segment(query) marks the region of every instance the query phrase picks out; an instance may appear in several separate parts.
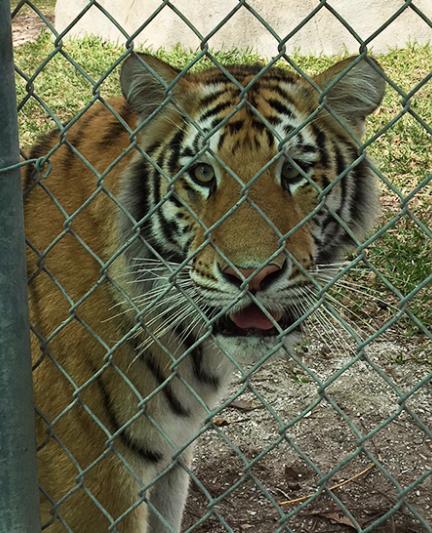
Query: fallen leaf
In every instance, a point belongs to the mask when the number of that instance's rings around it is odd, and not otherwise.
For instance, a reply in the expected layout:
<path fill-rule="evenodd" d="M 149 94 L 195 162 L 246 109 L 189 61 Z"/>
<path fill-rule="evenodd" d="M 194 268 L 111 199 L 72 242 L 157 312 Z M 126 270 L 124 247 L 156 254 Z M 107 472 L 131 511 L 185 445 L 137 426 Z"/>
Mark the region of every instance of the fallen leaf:
<path fill-rule="evenodd" d="M 213 424 L 219 427 L 221 427 L 229 425 L 229 423 L 225 418 L 221 417 L 216 417 L 214 418 L 213 419 Z"/>
<path fill-rule="evenodd" d="M 241 399 L 242 398 L 234 400 L 228 406 L 242 411 L 251 411 L 253 410 L 261 407 L 261 405 L 259 404 L 253 403 L 251 400 Z"/>
<path fill-rule="evenodd" d="M 344 525 L 348 526 L 357 531 L 357 527 L 353 523 L 350 518 L 345 515 L 344 513 L 336 511 L 332 511 L 330 512 L 320 512 L 319 515 L 321 517 L 329 520 L 333 524 Z"/>

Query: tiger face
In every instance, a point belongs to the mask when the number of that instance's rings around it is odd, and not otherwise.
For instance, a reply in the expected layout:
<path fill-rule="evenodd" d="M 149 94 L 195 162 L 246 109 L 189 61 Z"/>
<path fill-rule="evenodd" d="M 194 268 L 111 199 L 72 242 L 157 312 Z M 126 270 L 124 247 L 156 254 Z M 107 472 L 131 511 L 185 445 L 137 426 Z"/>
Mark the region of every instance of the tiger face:
<path fill-rule="evenodd" d="M 170 66 L 150 56 L 136 54 L 125 63 L 121 76 L 122 92 L 140 118 L 139 144 L 142 150 L 124 181 L 123 203 L 140 228 L 140 236 L 126 253 L 130 260 L 156 255 L 172 262 L 166 273 L 165 284 L 176 282 L 176 266 L 182 265 L 192 283 L 191 295 L 206 326 L 216 338 L 220 347 L 234 357 L 250 352 L 259 357 L 271 350 L 279 338 L 290 346 L 299 339 L 299 318 L 308 307 L 307 290 L 312 272 L 317 265 L 332 264 L 369 229 L 377 214 L 376 189 L 369 161 L 359 148 L 364 118 L 378 106 L 383 96 L 384 84 L 379 66 L 371 59 L 350 58 L 339 63 L 310 82 L 278 68 L 263 71 L 261 66 L 227 68 L 224 74 L 217 69 L 182 76 Z M 124 216 L 121 225 L 123 242 L 131 236 L 131 220 Z M 342 79 L 332 86 L 335 76 L 346 72 Z"/>

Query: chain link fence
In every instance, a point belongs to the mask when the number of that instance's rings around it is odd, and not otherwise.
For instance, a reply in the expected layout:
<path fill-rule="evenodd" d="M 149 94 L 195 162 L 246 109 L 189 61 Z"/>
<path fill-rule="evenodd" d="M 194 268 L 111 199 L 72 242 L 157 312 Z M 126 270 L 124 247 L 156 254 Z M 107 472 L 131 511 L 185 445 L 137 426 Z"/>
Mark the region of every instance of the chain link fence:
<path fill-rule="evenodd" d="M 177 531 L 160 502 L 151 498 L 152 490 L 178 471 L 190 488 L 181 530 L 190 531 L 400 531 L 432 531 L 431 330 L 430 326 L 431 266 L 430 159 L 431 113 L 416 102 L 421 93 L 430 89 L 430 62 L 426 75 L 408 72 L 408 86 L 395 81 L 386 69 L 376 69 L 391 94 L 392 112 L 374 116 L 362 142 L 352 136 L 359 153 L 325 187 L 318 186 L 298 164 L 296 169 L 316 193 L 316 207 L 284 233 L 250 193 L 287 144 L 326 111 L 346 130 L 347 126 L 326 102 L 333 87 L 364 59 L 374 66 L 368 55 L 375 38 L 406 10 L 413 10 L 432 30 L 432 22 L 409 0 L 404 1 L 387 22 L 365 40 L 324 0 L 295 28 L 286 35 L 276 34 L 252 3 L 240 0 L 210 34 L 202 35 L 172 2 L 166 1 L 130 36 L 99 1 L 91 1 L 63 33 L 56 32 L 49 3 L 21 0 L 12 9 L 12 25 L 27 15 L 47 32 L 15 51 L 18 116 L 22 146 L 20 162 L 2 158 L 2 176 L 22 170 L 25 198 L 42 192 L 57 211 L 52 220 L 44 220 L 44 211 L 33 214 L 28 246 L 34 385 L 36 391 L 37 455 L 51 469 L 63 469 L 65 485 L 61 490 L 40 484 L 42 531 L 139 531 L 130 525 L 147 506 L 152 531 Z M 331 192 L 364 161 L 366 148 L 378 161 L 371 165 L 383 192 L 384 215 L 374 231 L 360 241 L 338 211 L 326 205 L 327 213 L 355 242 L 355 251 L 331 273 L 318 279 L 294 256 L 289 258 L 315 288 L 315 296 L 286 328 L 277 326 L 273 346 L 247 365 L 224 348 L 212 331 L 220 317 L 231 311 L 246 293 L 268 321 L 273 319 L 258 296 L 247 290 L 258 272 L 276 261 L 288 240 L 319 213 Z M 237 90 L 238 100 L 215 126 L 206 130 L 190 115 L 187 120 L 201 136 L 202 148 L 180 169 L 167 174 L 160 160 L 138 144 L 139 131 L 173 105 L 176 88 L 190 72 L 199 72 L 211 66 Z M 161 256 L 156 244 L 143 238 L 141 231 L 152 215 L 166 208 L 178 179 L 204 155 L 213 157 L 241 191 L 238 201 L 209 226 L 186 204 L 190 219 L 206 236 L 190 257 L 178 260 Z M 138 127 L 110 97 L 120 93 L 118 69 L 134 52 L 134 39 L 163 10 L 172 10 L 200 40 L 201 48 L 195 52 L 159 51 L 155 54 L 180 68 L 169 82 L 151 64 L 144 65 L 164 88 L 164 95 Z M 329 10 L 358 42 L 359 54 L 324 90 L 309 73 L 313 59 L 286 53 L 290 39 L 322 10 Z M 318 106 L 284 137 L 248 97 L 274 65 L 298 74 L 319 96 Z M 280 145 L 276 155 L 245 184 L 213 146 L 212 141 L 244 108 L 270 131 Z M 280 246 L 242 278 L 225 251 L 212 241 L 212 235 L 244 206 L 261 216 L 277 237 Z M 254 55 L 216 53 L 209 46 L 209 40 L 240 10 L 248 10 L 275 39 L 275 56 L 256 69 L 244 84 L 226 64 L 257 63 Z M 194 299 L 187 281 L 192 262 L 211 243 L 240 280 L 238 293 L 215 314 L 205 314 Z M 168 183 L 166 193 L 137 218 L 110 183 L 110 176 L 136 151 Z M 211 408 L 180 370 L 209 340 L 216 344 L 232 367 L 235 380 L 217 406 Z M 126 241 L 111 248 L 109 256 L 80 230 L 80 222 L 90 206 L 99 203 L 121 212 L 133 227 Z M 97 104 L 109 115 L 111 129 L 129 140 L 102 170 L 81 139 Z M 134 446 L 125 438 L 143 417 L 157 438 L 163 437 L 170 461 L 147 476 L 125 450 Z M 137 300 L 131 297 L 117 269 L 123 256 L 139 246 L 149 249 L 155 263 L 135 261 L 135 269 L 159 279 L 162 266 L 167 283 Z M 147 366 L 146 373 L 157 377 L 149 394 L 143 396 L 134 362 L 124 365 L 123 352 L 144 327 L 161 354 L 164 372 Z M 181 383 L 204 420 L 179 446 L 171 431 L 153 416 L 152 406 L 162 398 L 185 426 L 188 415 L 174 397 Z M 94 177 L 87 196 L 67 205 L 67 183 L 61 192 L 50 181 L 54 160 L 62 153 Z M 65 40 L 69 31 L 91 7 L 96 8 L 125 36 L 118 47 L 88 38 L 77 42 Z M 421 168 L 404 186 L 381 163 L 396 157 L 397 145 L 404 142 L 404 124 L 419 136 L 410 158 Z M 103 468 L 114 457 L 113 475 L 135 491 L 134 503 L 125 506 L 105 503 Z M 80 292 L 50 259 L 66 240 L 82 251 L 76 265 L 69 265 L 83 282 Z M 98 322 L 125 312 L 118 304 L 106 313 L 109 292 L 114 290 L 129 307 L 133 325 L 108 336 Z M 76 338 L 78 352 L 83 339 L 100 357 L 90 373 L 60 351 Z M 410 246 L 414 235 L 422 235 L 419 256 L 409 258 L 419 277 L 409 286 L 410 270 L 402 271 L 403 285 L 393 270 L 404 255 L 403 242 Z M 199 319 L 190 318 L 181 348 L 174 349 L 169 334 L 198 305 Z M 75 441 L 68 428 L 78 410 L 89 441 Z M 300 324 L 306 332 L 306 340 L 298 349 L 287 348 L 285 340 Z M 12 481 L 2 488 L 4 509 L 17 500 Z M 70 526 L 69 519 L 73 506 L 85 517 L 81 526 Z M 48 365 L 57 382 L 41 383 L 41 369 Z M 117 421 L 115 402 L 125 399 L 131 404 Z M 159 449 L 147 450 L 146 462 L 157 464 Z M 333 59 L 316 58 L 316 71 L 334 63 Z M 49 397 L 55 408 L 45 412 L 38 399 Z M 29 147 L 44 132 L 46 149 Z M 51 319 L 37 320 L 51 304 L 55 306 Z M 176 306 L 176 294 L 181 293 L 185 307 Z M 391 246 L 406 231 L 401 247 Z M 286 359 L 271 358 L 283 349 Z M 104 139 L 105 130 L 90 132 Z M 399 131 L 398 143 L 394 142 L 393 132 Z"/>

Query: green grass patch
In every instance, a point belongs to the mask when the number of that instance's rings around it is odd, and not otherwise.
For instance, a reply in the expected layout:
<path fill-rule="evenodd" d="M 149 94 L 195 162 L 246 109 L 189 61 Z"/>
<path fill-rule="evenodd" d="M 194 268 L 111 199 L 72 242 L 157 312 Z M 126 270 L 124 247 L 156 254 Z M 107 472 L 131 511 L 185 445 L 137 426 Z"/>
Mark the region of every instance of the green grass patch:
<path fill-rule="evenodd" d="M 432 46 L 413 45 L 377 57 L 388 76 L 394 83 L 396 88 L 389 87 L 380 110 L 368 120 L 366 138 L 379 135 L 369 148 L 369 153 L 386 179 L 382 184 L 383 222 L 392 222 L 392 226 L 372 244 L 368 253 L 368 259 L 403 295 L 409 294 L 432 273 L 432 190 L 430 176 L 432 165 L 431 135 L 432 121 L 432 81 L 421 86 L 421 81 L 432 71 Z M 45 32 L 36 42 L 23 45 L 15 51 L 16 63 L 28 79 L 17 76 L 21 144 L 25 146 L 31 144 L 39 134 L 54 127 L 56 120 L 64 123 L 85 106 L 94 95 L 94 83 L 104 78 L 97 92 L 103 97 L 119 94 L 118 67 L 112 67 L 124 52 L 123 48 L 92 38 L 66 42 L 60 52 L 55 52 L 50 38 Z M 428 328 L 432 322 L 432 291 L 430 283 L 412 297 L 407 306 Z M 331 57 L 307 57 L 296 55 L 293 60 L 310 75 L 319 72 L 341 58 Z M 222 64 L 254 63 L 261 59 L 256 54 L 248 51 L 233 50 L 214 54 Z M 169 52 L 161 50 L 154 53 L 177 67 L 183 67 L 195 57 L 195 53 L 186 51 L 179 47 Z M 390 296 L 377 277 L 368 280 L 368 286 L 383 293 L 383 298 Z M 396 89 L 406 92 L 415 90 L 408 106 Z M 417 329 L 408 320 L 403 327 L 404 333 L 411 333 Z M 209 60 L 202 60 L 193 69 L 202 69 L 209 65 Z M 50 0 L 41 0 L 35 3 L 48 7 Z M 414 190 L 416 194 L 406 203 L 404 198 Z M 391 127 L 387 127 L 390 121 L 399 118 Z M 429 126 L 429 131 L 422 125 L 422 121 Z M 404 215 L 399 217 L 402 208 Z"/>
<path fill-rule="evenodd" d="M 43 12 L 44 14 L 49 15 L 53 15 L 55 8 L 56 0 L 29 0 L 29 3 L 25 0 L 11 0 L 11 10 L 14 10 L 18 5 L 22 5 L 24 9 L 25 5 L 32 5 Z"/>

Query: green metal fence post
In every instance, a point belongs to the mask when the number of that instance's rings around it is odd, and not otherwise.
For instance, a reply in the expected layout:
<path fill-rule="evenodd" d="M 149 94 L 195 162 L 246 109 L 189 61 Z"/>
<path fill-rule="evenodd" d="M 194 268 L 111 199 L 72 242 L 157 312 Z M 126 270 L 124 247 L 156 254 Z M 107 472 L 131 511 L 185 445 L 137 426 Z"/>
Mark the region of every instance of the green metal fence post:
<path fill-rule="evenodd" d="M 31 367 L 26 289 L 26 276 L 22 200 L 19 169 L 3 170 L 19 163 L 18 134 L 9 0 L 0 0 L 0 533 L 34 533 L 40 530 L 38 514 L 38 498 L 34 425 L 34 411 L 32 397 Z"/>

